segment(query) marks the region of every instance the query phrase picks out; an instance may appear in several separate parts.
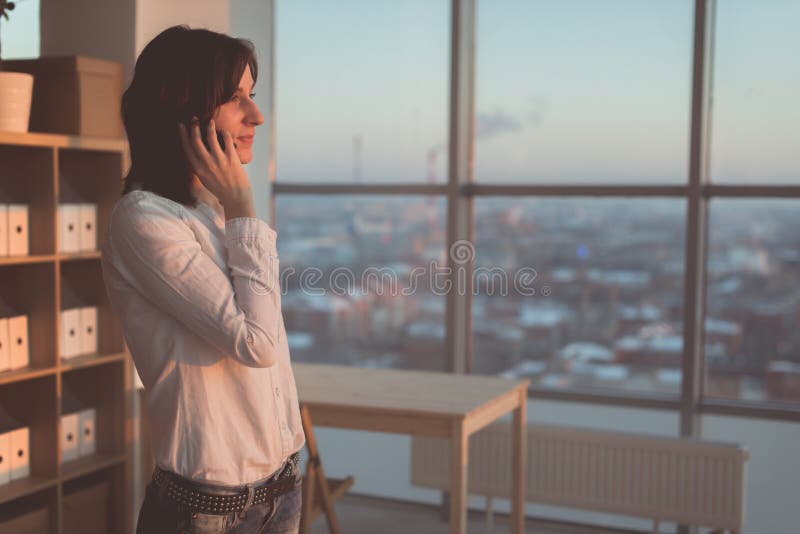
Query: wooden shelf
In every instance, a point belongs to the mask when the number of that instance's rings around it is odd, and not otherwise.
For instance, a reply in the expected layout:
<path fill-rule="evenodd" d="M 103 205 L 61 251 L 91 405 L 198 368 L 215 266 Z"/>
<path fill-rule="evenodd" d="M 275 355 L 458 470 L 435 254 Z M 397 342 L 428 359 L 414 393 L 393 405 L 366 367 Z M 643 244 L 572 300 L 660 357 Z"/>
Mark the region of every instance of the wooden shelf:
<path fill-rule="evenodd" d="M 127 357 L 127 353 L 121 352 L 112 354 L 92 354 L 79 356 L 65 360 L 61 359 L 60 367 L 62 372 L 68 372 L 106 364 L 114 362 L 124 361 Z"/>
<path fill-rule="evenodd" d="M 127 139 L 85 137 L 35 132 L 23 133 L 0 131 L 0 145 L 8 145 L 55 148 L 118 152 L 125 152 L 127 148 Z"/>
<path fill-rule="evenodd" d="M 0 385 L 34 379 L 45 376 L 52 375 L 57 373 L 57 368 L 53 366 L 43 367 L 28 366 L 23 368 L 0 372 Z"/>
<path fill-rule="evenodd" d="M 58 257 L 61 262 L 68 261 L 91 259 L 101 259 L 101 251 L 84 251 L 86 252 L 66 253 L 59 253 Z"/>
<path fill-rule="evenodd" d="M 62 464 L 62 470 L 61 481 L 64 482 L 90 474 L 104 469 L 110 466 L 125 462 L 129 457 L 126 453 L 98 453 L 85 457 Z"/>
<path fill-rule="evenodd" d="M 58 253 L 58 205 L 65 202 L 85 202 L 97 205 L 97 246 L 103 242 L 110 215 L 121 193 L 121 179 L 129 159 L 126 139 L 104 139 L 42 133 L 0 132 L 0 203 L 26 203 L 29 207 L 29 255 L 0 258 L 0 297 L 18 313 L 28 315 L 29 367 L 0 372 L 0 407 L 19 423 L 30 428 L 30 476 L 0 486 L 0 533 L 5 521 L 28 508 L 47 509 L 50 518 L 48 534 L 62 534 L 68 493 L 88 484 L 108 484 L 110 497 L 102 511 L 109 520 L 109 532 L 128 534 L 132 529 L 134 511 L 131 506 L 132 466 L 129 427 L 132 423 L 131 408 L 135 397 L 134 371 L 119 319 L 113 314 L 103 282 L 99 250 L 71 253 Z M 65 397 L 69 394 L 87 407 L 96 409 L 95 436 L 97 453 L 61 464 L 60 428 L 62 412 L 71 409 Z M 97 353 L 61 360 L 61 310 L 79 306 L 97 307 Z"/>
<path fill-rule="evenodd" d="M 19 265 L 43 263 L 49 263 L 55 261 L 55 255 L 47 254 L 35 254 L 37 255 L 17 256 L 0 256 L 0 266 L 7 265 Z"/>
<path fill-rule="evenodd" d="M 37 492 L 50 487 L 57 486 L 60 480 L 56 477 L 51 478 L 38 476 L 30 476 L 25 478 L 13 481 L 6 484 L 0 485 L 0 504 L 8 502 Z"/>

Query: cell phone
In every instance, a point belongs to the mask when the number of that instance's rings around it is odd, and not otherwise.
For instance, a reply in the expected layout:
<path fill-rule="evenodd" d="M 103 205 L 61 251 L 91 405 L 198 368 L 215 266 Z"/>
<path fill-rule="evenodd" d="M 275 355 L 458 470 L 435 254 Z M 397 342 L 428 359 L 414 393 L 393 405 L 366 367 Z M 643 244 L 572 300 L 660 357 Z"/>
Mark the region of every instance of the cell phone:
<path fill-rule="evenodd" d="M 206 123 L 201 126 L 201 138 L 207 150 L 212 150 L 207 139 L 207 135 L 208 123 Z M 223 133 L 216 129 L 217 140 L 224 153 L 225 150 L 225 142 Z M 234 147 L 236 146 L 234 143 Z"/>

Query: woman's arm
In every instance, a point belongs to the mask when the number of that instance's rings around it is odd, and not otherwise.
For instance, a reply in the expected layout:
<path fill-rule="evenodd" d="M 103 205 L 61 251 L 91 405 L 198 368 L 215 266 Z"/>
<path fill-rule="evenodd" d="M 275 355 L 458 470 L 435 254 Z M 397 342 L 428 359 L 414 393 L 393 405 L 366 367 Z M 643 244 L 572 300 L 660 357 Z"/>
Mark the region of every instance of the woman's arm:
<path fill-rule="evenodd" d="M 229 277 L 201 248 L 188 224 L 173 211 L 145 197 L 137 197 L 119 204 L 113 211 L 109 227 L 113 264 L 130 284 L 156 306 L 173 316 L 193 332 L 243 364 L 252 367 L 270 367 L 276 362 L 276 350 L 280 334 L 280 309 L 279 264 L 276 247 L 276 233 L 263 221 L 254 217 L 229 218 L 225 221 Z"/>

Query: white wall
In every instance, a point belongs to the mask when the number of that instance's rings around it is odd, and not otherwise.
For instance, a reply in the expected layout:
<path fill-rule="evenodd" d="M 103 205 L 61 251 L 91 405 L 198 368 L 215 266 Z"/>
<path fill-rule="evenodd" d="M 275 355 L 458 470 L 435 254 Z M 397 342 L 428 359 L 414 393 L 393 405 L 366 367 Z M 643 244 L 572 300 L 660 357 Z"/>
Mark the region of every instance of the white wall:
<path fill-rule="evenodd" d="M 773 421 L 735 417 L 703 416 L 703 434 L 707 439 L 745 443 L 751 455 L 747 465 L 747 496 L 745 526 L 744 533 L 796 534 L 799 530 L 796 515 L 800 502 L 800 491 L 797 486 L 800 479 L 800 461 L 797 456 L 800 449 L 800 423 Z"/>
<path fill-rule="evenodd" d="M 167 27 L 179 24 L 186 24 L 191 27 L 204 28 L 215 31 L 226 33 L 230 30 L 230 9 L 228 0 L 171 0 L 167 2 L 160 0 L 137 0 L 135 18 L 135 51 L 137 55 L 150 40 Z"/>
<path fill-rule="evenodd" d="M 172 25 L 184 23 L 194 27 L 202 27 L 227 33 L 230 23 L 229 0 L 171 0 L 167 2 L 155 0 L 41 0 L 41 55 L 63 55 L 80 54 L 122 62 L 126 86 L 130 81 L 136 57 L 149 40 L 162 30 Z"/>
<path fill-rule="evenodd" d="M 41 0 L 40 14 L 41 36 L 41 56 L 82 55 L 122 62 L 126 85 L 129 80 L 134 62 L 134 46 L 136 1 L 132 0 L 71 0 L 67 2 L 63 0 Z"/>

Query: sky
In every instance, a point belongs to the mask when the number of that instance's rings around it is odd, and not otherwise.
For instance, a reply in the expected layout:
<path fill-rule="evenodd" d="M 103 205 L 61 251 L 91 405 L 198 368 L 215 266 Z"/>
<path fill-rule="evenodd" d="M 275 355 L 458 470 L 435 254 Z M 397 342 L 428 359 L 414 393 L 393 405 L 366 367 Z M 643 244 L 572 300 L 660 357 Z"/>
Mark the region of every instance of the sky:
<path fill-rule="evenodd" d="M 478 0 L 477 26 L 475 179 L 480 182 L 677 184 L 687 180 L 691 85 L 693 5 L 692 0 Z M 443 182 L 446 178 L 448 121 L 450 1 L 444 0 L 276 0 L 276 177 L 284 181 Z M 800 178 L 800 63 L 796 59 L 800 42 L 800 0 L 718 0 L 716 19 L 710 175 L 714 181 L 740 183 L 797 183 Z M 38 56 L 38 0 L 22 0 L 12 14 L 12 24 L 0 23 L 4 58 Z"/>
<path fill-rule="evenodd" d="M 38 57 L 40 55 L 39 0 L 17 0 L 15 4 L 15 9 L 9 12 L 9 20 L 0 17 L 0 38 L 2 42 L 1 58 L 10 59 Z"/>
<path fill-rule="evenodd" d="M 488 182 L 673 184 L 687 181 L 694 7 L 692 0 L 563 0 L 558 2 L 526 0 L 478 0 L 477 25 L 475 180 Z M 433 148 L 437 154 L 432 179 L 443 182 L 446 170 L 449 27 L 449 2 L 443 0 L 369 1 L 279 0 L 277 4 L 277 170 L 278 180 L 345 180 L 419 182 L 431 179 L 428 155 Z M 717 16 L 711 171 L 712 180 L 742 183 L 796 183 L 800 177 L 800 107 L 793 96 L 800 94 L 800 64 L 794 58 L 800 47 L 800 3 L 793 0 L 719 0 Z"/>

